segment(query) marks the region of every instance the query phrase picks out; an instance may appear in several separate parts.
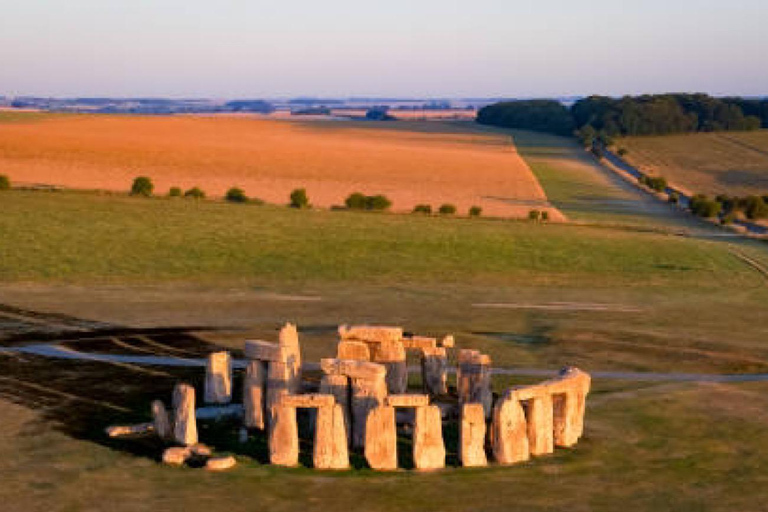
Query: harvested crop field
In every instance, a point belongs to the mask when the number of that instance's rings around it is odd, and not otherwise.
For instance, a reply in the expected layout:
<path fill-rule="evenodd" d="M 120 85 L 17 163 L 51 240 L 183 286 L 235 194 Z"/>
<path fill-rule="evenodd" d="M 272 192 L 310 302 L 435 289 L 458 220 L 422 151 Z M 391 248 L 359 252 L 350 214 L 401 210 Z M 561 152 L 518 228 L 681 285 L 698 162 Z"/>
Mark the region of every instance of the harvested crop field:
<path fill-rule="evenodd" d="M 313 204 L 324 208 L 342 204 L 349 193 L 384 194 L 392 200 L 394 211 L 410 211 L 416 204 L 431 204 L 434 210 L 442 203 L 453 203 L 463 215 L 473 204 L 483 208 L 483 215 L 510 217 L 526 216 L 531 209 L 549 209 L 552 221 L 562 218 L 548 203 L 543 190 L 507 135 L 486 132 L 469 123 L 410 122 L 286 121 L 242 117 L 53 115 L 0 120 L 0 167 L 15 183 L 48 184 L 73 188 L 127 191 L 134 177 L 145 174 L 154 180 L 156 193 L 165 194 L 171 186 L 202 188 L 209 195 L 222 197 L 229 187 L 242 187 L 248 195 L 275 203 L 286 203 L 292 189 L 305 187 Z"/>

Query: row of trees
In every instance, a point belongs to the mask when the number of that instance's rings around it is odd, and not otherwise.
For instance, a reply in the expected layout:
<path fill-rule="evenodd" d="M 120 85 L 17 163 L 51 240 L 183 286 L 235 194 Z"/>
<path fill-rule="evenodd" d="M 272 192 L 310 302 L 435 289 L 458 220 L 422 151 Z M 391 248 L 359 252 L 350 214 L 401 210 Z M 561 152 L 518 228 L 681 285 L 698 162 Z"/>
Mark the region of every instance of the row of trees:
<path fill-rule="evenodd" d="M 591 96 L 578 101 L 569 109 L 556 100 L 534 100 L 503 102 L 488 106 L 480 110 L 477 119 L 478 123 L 512 128 L 534 130 L 563 135 L 570 135 L 576 130 L 596 133 L 603 137 L 631 135 L 655 135 L 715 131 L 755 130 L 768 127 L 768 99 L 758 100 L 739 98 L 715 98 L 705 94 L 663 94 L 616 98 L 601 96 Z"/>

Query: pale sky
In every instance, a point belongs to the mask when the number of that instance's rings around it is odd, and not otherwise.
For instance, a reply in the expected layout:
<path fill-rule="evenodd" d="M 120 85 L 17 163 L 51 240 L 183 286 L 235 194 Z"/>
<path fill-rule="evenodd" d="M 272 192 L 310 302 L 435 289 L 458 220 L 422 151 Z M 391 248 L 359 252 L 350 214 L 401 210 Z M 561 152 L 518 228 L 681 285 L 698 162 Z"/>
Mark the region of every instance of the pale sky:
<path fill-rule="evenodd" d="M 637 0 L 633 2 L 608 0 L 277 0 L 0 0 L 0 95 L 205 97 L 210 98 L 249 98 L 298 96 L 529 97 L 681 91 L 700 91 L 715 94 L 768 95 L 768 0 Z"/>

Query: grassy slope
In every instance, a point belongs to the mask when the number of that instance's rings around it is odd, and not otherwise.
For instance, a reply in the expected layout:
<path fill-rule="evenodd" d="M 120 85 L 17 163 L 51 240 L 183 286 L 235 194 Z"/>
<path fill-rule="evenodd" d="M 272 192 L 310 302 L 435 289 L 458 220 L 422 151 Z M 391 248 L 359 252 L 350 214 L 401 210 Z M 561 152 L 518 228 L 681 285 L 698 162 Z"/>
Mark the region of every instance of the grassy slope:
<path fill-rule="evenodd" d="M 768 193 L 768 129 L 757 132 L 736 132 L 654 137 L 631 137 L 617 141 L 617 146 L 626 148 L 629 152 L 626 158 L 633 164 L 652 173 L 664 175 L 672 182 L 694 193 L 746 195 L 753 194 L 762 195 Z"/>

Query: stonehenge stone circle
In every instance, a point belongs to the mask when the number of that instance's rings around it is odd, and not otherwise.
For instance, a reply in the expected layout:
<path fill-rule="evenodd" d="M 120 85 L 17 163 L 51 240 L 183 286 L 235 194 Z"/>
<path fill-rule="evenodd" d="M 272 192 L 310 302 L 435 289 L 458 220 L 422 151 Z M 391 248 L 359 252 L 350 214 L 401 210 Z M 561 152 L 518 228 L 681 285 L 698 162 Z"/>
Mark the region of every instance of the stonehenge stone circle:
<path fill-rule="evenodd" d="M 246 427 L 264 430 L 266 427 L 266 407 L 265 387 L 267 380 L 267 373 L 268 371 L 266 363 L 256 360 L 250 360 L 247 365 L 245 376 L 243 382 L 243 391 L 244 423 Z"/>
<path fill-rule="evenodd" d="M 366 460 L 371 468 L 377 470 L 387 470 L 391 471 L 397 469 L 397 437 L 395 415 L 395 408 L 386 406 L 378 406 L 371 410 L 366 420 L 364 451 Z"/>
<path fill-rule="evenodd" d="M 422 349 L 421 365 L 422 373 L 422 379 L 424 392 L 434 396 L 439 396 L 447 394 L 448 390 L 447 385 L 447 370 L 448 362 L 446 349 L 442 347 Z"/>
<path fill-rule="evenodd" d="M 198 435 L 196 422 L 195 403 L 195 389 L 191 386 L 187 384 L 179 384 L 174 388 L 173 401 L 174 415 L 173 437 L 175 442 L 185 446 L 196 444 L 198 441 Z"/>
<path fill-rule="evenodd" d="M 153 418 L 153 425 L 156 433 L 160 439 L 167 442 L 173 440 L 173 431 L 167 409 L 161 400 L 154 400 L 151 405 L 151 410 Z"/>
<path fill-rule="evenodd" d="M 413 459 L 415 468 L 421 470 L 432 470 L 444 468 L 446 453 L 442 432 L 442 421 L 440 409 L 436 406 L 429 405 L 416 407 L 416 416 L 413 434 Z"/>
<path fill-rule="evenodd" d="M 229 352 L 223 352 L 210 353 L 207 360 L 204 399 L 206 403 L 217 404 L 226 404 L 231 401 L 232 389 L 232 372 L 230 356 Z"/>
<path fill-rule="evenodd" d="M 290 467 L 294 467 L 298 465 L 299 449 L 299 443 L 298 428 L 296 420 L 296 409 L 292 407 L 276 405 L 273 408 L 269 426 L 269 444 L 270 462 L 275 465 Z"/>
<path fill-rule="evenodd" d="M 463 466 L 468 467 L 479 467 L 486 466 L 488 463 L 485 447 L 486 433 L 487 429 L 484 410 L 482 404 L 464 404 L 461 409 L 461 413 L 459 437 L 459 459 Z"/>

